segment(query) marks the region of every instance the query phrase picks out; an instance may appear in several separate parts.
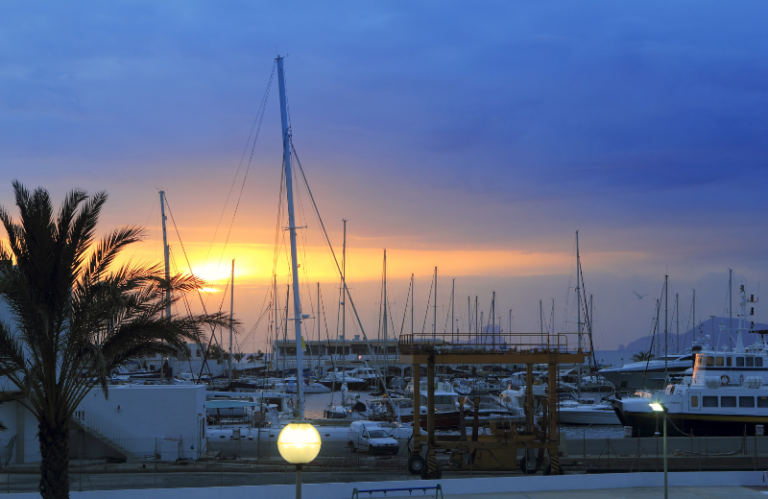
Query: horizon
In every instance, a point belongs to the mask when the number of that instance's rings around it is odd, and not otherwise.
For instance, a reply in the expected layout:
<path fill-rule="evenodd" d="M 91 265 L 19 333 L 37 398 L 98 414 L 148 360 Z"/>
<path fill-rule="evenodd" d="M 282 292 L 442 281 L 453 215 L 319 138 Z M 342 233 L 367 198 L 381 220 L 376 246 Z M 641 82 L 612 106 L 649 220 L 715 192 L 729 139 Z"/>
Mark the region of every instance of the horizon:
<path fill-rule="evenodd" d="M 126 253 L 124 260 L 162 262 L 158 189 L 168 195 L 168 235 L 177 271 L 193 270 L 219 291 L 205 294 L 206 307 L 218 308 L 235 258 L 235 314 L 244 324 L 238 341 L 246 351 L 267 343 L 267 321 L 255 328 L 275 273 L 282 307 L 288 272 L 278 210 L 282 154 L 276 84 L 273 80 L 255 146 L 250 135 L 267 90 L 276 54 L 285 54 L 293 139 L 337 257 L 341 256 L 342 218 L 348 219 L 347 249 L 348 277 L 368 337 L 377 336 L 383 249 L 387 248 L 392 332 L 411 331 L 405 302 L 411 273 L 415 274 L 415 330 L 432 328 L 426 309 L 433 269 L 438 266 L 438 330 L 448 330 L 451 281 L 456 278 L 455 319 L 467 328 L 467 296 L 488 316 L 492 291 L 497 291 L 497 321 L 516 332 L 539 332 L 539 299 L 546 319 L 555 299 L 555 332 L 575 331 L 575 231 L 579 232 L 586 293 L 595 296 L 595 346 L 617 348 L 649 333 L 665 274 L 670 276 L 670 311 L 679 293 L 681 323 L 691 324 L 691 289 L 696 289 L 697 319 L 727 315 L 728 268 L 734 269 L 734 304 L 739 284 L 756 296 L 768 273 L 764 250 L 768 235 L 759 230 L 768 212 L 763 114 L 768 110 L 768 94 L 760 84 L 767 69 L 768 37 L 761 23 L 768 5 L 746 1 L 736 8 L 704 1 L 693 15 L 687 6 L 656 2 L 610 6 L 596 2 L 510 5 L 499 1 L 479 10 L 459 3 L 366 5 L 347 2 L 322 7 L 298 1 L 289 22 L 279 7 L 234 2 L 226 6 L 182 2 L 98 5 L 86 10 L 63 5 L 40 9 L 32 2 L 5 6 L 2 20 L 4 69 L 0 74 L 0 165 L 7 183 L 0 185 L 0 204 L 16 216 L 9 179 L 49 189 L 57 206 L 68 189 L 106 190 L 111 196 L 104 209 L 98 234 L 118 225 L 147 226 L 147 240 Z M 297 225 L 308 228 L 300 232 L 303 313 L 315 314 L 315 283 L 321 282 L 329 335 L 336 333 L 338 275 L 297 173 Z M 189 296 L 194 311 L 199 298 Z"/>

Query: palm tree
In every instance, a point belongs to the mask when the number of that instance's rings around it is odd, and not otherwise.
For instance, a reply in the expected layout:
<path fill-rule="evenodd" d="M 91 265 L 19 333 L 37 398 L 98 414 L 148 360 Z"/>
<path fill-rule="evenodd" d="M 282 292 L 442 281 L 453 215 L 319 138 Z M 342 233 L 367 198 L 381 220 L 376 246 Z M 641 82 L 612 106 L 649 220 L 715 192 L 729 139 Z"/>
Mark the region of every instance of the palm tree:
<path fill-rule="evenodd" d="M 652 360 L 655 356 L 650 351 L 646 352 L 641 352 L 634 354 L 631 356 L 631 360 L 635 362 L 640 362 Z"/>
<path fill-rule="evenodd" d="M 94 235 L 101 210 L 108 197 L 105 192 L 89 196 L 81 190 L 70 191 L 56 215 L 48 192 L 43 187 L 31 192 L 15 180 L 13 186 L 20 217 L 18 223 L 0 206 L 0 218 L 8 237 L 7 243 L 0 243 L 0 298 L 9 306 L 15 325 L 0 322 L 0 377 L 5 376 L 15 387 L 21 403 L 37 418 L 41 461 L 40 493 L 44 499 L 67 498 L 69 494 L 68 468 L 69 422 L 78 405 L 92 388 L 100 385 L 107 397 L 107 377 L 112 370 L 129 360 L 158 354 L 171 355 L 190 341 L 199 341 L 203 324 L 225 325 L 222 315 L 164 316 L 168 289 L 178 295 L 202 285 L 193 276 L 176 276 L 166 281 L 161 265 L 143 266 L 131 263 L 115 264 L 115 259 L 125 248 L 142 239 L 144 230 L 134 227 L 117 228 L 95 244 Z"/>

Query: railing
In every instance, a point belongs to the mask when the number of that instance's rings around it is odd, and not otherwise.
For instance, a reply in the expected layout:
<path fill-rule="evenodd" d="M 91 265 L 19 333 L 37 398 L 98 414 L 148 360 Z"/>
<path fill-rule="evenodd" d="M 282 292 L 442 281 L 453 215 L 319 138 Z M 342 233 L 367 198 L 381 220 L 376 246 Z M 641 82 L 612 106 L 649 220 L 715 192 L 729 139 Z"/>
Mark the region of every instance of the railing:
<path fill-rule="evenodd" d="M 139 458 L 144 447 L 136 444 L 144 439 L 137 438 L 118 426 L 102 417 L 90 411 L 80 410 L 74 412 L 73 418 L 83 426 L 102 436 L 103 438 L 136 456 Z"/>
<path fill-rule="evenodd" d="M 493 353 L 497 354 L 547 352 L 565 353 L 573 350 L 569 350 L 569 338 L 572 349 L 578 342 L 577 333 L 562 333 L 547 335 L 536 333 L 502 333 L 482 335 L 462 333 L 456 333 L 449 335 L 434 336 L 428 333 L 421 334 L 408 334 L 399 336 L 399 350 L 401 354 L 409 354 L 430 352 L 443 353 Z"/>

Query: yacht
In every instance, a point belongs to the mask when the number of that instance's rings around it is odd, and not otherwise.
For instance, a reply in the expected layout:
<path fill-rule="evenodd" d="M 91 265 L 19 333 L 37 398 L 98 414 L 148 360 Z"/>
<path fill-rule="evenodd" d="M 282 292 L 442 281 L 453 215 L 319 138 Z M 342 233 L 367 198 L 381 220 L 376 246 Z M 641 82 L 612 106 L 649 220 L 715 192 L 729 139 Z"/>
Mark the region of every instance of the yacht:
<path fill-rule="evenodd" d="M 740 324 L 736 331 L 736 346 L 732 351 L 710 351 L 695 353 L 695 363 L 692 376 L 685 376 L 678 382 L 668 384 L 663 392 L 640 391 L 633 397 L 612 400 L 613 407 L 622 424 L 633 427 L 633 434 L 637 436 L 650 436 L 660 431 L 663 420 L 659 414 L 651 410 L 649 403 L 661 403 L 667 408 L 668 432 L 673 435 L 720 436 L 729 436 L 755 435 L 757 425 L 768 426 L 768 358 L 763 337 L 768 331 L 758 331 L 760 338 L 748 348 L 743 347 L 742 332 L 751 331 L 751 326 L 746 328 L 746 304 L 755 302 L 753 297 L 748 302 L 742 285 Z"/>
<path fill-rule="evenodd" d="M 654 390 L 663 389 L 665 382 L 665 371 L 671 375 L 682 375 L 685 371 L 693 366 L 694 352 L 704 350 L 704 344 L 709 342 L 709 336 L 705 336 L 703 340 L 700 340 L 700 344 L 695 344 L 693 349 L 687 349 L 680 353 L 651 360 L 629 363 L 619 367 L 604 368 L 599 371 L 599 375 L 606 379 L 619 390 Z"/>

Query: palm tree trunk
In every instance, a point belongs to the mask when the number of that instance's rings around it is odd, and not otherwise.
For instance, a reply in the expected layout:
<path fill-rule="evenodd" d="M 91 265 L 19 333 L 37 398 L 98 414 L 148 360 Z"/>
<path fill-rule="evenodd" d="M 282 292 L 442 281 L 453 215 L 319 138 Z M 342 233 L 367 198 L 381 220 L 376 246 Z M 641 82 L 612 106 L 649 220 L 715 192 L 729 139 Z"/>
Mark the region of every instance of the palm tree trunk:
<path fill-rule="evenodd" d="M 43 415 L 38 424 L 40 449 L 42 459 L 41 464 L 40 492 L 43 499 L 69 499 L 69 477 L 68 472 L 69 458 L 68 454 L 69 448 L 69 433 L 67 421 L 50 421 Z"/>

